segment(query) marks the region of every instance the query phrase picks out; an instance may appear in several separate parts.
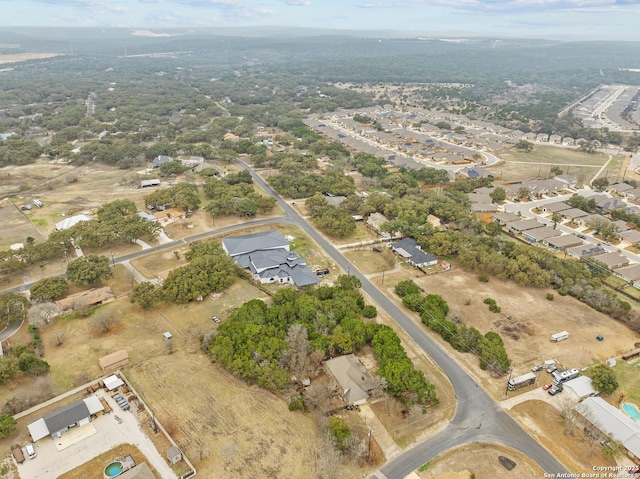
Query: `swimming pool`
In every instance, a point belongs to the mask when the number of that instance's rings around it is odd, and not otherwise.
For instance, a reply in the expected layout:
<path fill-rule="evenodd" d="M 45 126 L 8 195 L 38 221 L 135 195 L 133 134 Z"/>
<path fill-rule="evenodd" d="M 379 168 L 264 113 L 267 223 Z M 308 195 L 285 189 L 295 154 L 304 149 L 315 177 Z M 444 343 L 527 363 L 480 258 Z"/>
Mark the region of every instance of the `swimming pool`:
<path fill-rule="evenodd" d="M 119 461 L 114 461 L 105 467 L 104 472 L 104 477 L 106 478 L 110 478 L 115 477 L 119 475 L 123 472 L 123 463 Z"/>
<path fill-rule="evenodd" d="M 622 405 L 622 409 L 635 421 L 640 421 L 640 412 L 636 406 L 634 404 L 630 403 L 625 403 Z"/>

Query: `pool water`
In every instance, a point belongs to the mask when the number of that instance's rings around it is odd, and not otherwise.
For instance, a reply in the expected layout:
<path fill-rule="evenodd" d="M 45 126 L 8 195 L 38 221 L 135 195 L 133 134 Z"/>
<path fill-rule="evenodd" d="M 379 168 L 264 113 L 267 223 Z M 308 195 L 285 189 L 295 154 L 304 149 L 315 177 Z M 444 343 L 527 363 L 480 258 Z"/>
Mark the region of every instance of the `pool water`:
<path fill-rule="evenodd" d="M 105 468 L 105 475 L 108 477 L 114 477 L 120 474 L 123 470 L 123 464 L 120 462 L 114 462 L 110 464 Z"/>
<path fill-rule="evenodd" d="M 634 420 L 636 421 L 640 421 L 640 412 L 634 404 L 628 403 L 626 403 L 622 405 L 622 409 Z"/>

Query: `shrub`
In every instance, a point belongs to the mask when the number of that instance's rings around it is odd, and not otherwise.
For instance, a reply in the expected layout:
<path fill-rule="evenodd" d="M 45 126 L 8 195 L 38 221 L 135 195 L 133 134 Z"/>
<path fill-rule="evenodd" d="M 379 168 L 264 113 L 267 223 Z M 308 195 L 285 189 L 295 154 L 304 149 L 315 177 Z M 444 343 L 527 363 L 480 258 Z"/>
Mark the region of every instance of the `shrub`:
<path fill-rule="evenodd" d="M 292 397 L 289 401 L 288 408 L 291 411 L 299 410 L 303 410 L 304 408 L 304 400 L 302 396 L 301 395 L 297 395 Z"/>
<path fill-rule="evenodd" d="M 366 305 L 363 309 L 362 315 L 366 318 L 375 318 L 377 315 L 377 310 L 375 306 L 371 305 Z"/>
<path fill-rule="evenodd" d="M 351 434 L 348 427 L 346 423 L 342 418 L 338 417 L 332 417 L 328 423 L 327 428 L 335 440 L 337 448 L 341 450 L 341 451 L 345 451 L 346 447 L 346 443 L 347 439 Z"/>
<path fill-rule="evenodd" d="M 485 274 L 480 274 L 478 278 L 480 282 L 489 282 L 489 275 Z"/>
<path fill-rule="evenodd" d="M 554 299 L 554 294 L 552 293 L 547 293 L 546 295 L 546 299 L 550 301 L 553 301 Z"/>

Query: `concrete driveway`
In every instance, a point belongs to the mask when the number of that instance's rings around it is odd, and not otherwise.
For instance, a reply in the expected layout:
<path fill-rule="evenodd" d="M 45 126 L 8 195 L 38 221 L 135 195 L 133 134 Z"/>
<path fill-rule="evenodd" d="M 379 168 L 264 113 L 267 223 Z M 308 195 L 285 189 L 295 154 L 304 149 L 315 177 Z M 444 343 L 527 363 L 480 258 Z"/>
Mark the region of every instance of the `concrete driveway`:
<path fill-rule="evenodd" d="M 35 446 L 37 457 L 31 460 L 27 459 L 22 465 L 18 465 L 18 471 L 21 479 L 49 479 L 54 478 L 83 464 L 95 457 L 123 443 L 135 445 L 142 453 L 163 479 L 171 479 L 177 477 L 171 469 L 162 455 L 156 449 L 152 442 L 141 429 L 135 416 L 130 412 L 122 411 L 115 401 L 103 391 L 99 390 L 95 395 L 105 398 L 113 410 L 110 414 L 106 414 L 91 422 L 88 426 L 95 427 L 96 433 L 88 436 L 80 434 L 84 438 L 58 452 L 55 442 L 49 437 L 38 441 Z M 115 420 L 116 415 L 120 418 L 121 422 Z"/>

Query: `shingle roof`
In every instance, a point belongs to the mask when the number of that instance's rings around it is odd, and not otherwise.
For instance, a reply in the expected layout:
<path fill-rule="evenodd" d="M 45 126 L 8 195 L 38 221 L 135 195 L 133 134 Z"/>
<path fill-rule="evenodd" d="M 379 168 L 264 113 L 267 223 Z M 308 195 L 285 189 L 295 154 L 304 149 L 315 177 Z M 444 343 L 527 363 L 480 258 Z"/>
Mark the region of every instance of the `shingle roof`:
<path fill-rule="evenodd" d="M 222 245 L 224 249 L 230 256 L 234 257 L 241 254 L 259 250 L 263 250 L 283 248 L 288 249 L 289 243 L 280 232 L 275 231 L 264 232 L 226 238 L 222 239 Z"/>
<path fill-rule="evenodd" d="M 424 252 L 419 248 L 419 246 L 415 240 L 407 237 L 400 240 L 392 244 L 392 247 L 409 260 L 413 265 L 421 265 L 430 263 L 436 260 L 435 256 Z"/>
<path fill-rule="evenodd" d="M 43 417 L 44 420 L 50 433 L 54 433 L 63 429 L 70 425 L 74 424 L 83 419 L 90 417 L 89 409 L 83 400 L 79 400 L 55 411 Z"/>

